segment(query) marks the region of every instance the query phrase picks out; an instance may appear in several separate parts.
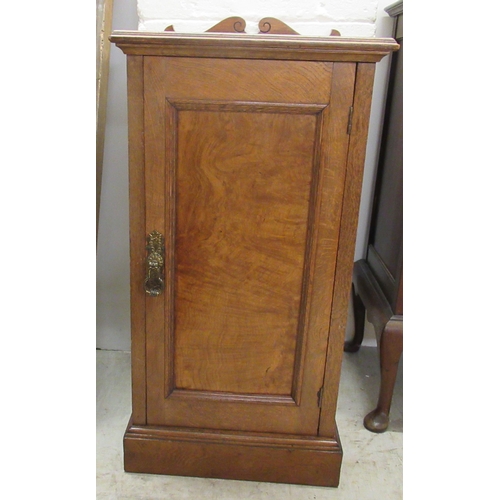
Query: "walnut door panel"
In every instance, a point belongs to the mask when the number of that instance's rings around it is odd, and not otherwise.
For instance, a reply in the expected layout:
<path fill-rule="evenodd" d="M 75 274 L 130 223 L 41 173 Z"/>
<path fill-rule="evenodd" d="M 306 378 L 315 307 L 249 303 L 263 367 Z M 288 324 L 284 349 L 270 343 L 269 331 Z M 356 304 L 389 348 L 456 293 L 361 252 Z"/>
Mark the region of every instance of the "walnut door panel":
<path fill-rule="evenodd" d="M 165 236 L 165 291 L 159 297 L 146 297 L 147 424 L 267 432 L 316 434 L 319 420 L 318 392 L 322 385 L 335 269 L 335 259 L 348 142 L 347 122 L 352 99 L 355 65 L 347 63 L 244 61 L 145 57 L 144 88 L 146 231 L 160 230 Z"/>
<path fill-rule="evenodd" d="M 317 118 L 313 114 L 294 116 L 289 114 L 243 111 L 189 111 L 178 112 L 178 160 L 177 169 L 175 295 L 174 385 L 175 389 L 268 395 L 291 396 L 292 392 L 297 335 L 303 330 L 299 317 L 305 255 L 308 212 Z"/>

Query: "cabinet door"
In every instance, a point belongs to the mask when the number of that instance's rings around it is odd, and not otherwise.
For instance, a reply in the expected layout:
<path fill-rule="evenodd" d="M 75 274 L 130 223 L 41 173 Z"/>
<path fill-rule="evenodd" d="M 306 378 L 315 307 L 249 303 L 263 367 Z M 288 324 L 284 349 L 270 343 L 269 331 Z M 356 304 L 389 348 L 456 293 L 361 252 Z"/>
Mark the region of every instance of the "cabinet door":
<path fill-rule="evenodd" d="M 323 384 L 348 143 L 348 118 L 353 96 L 355 64 L 310 62 L 192 58 L 144 57 L 144 115 L 146 232 L 159 231 L 165 238 L 165 288 L 162 294 L 145 298 L 146 347 L 147 424 L 154 425 L 317 435 L 319 416 L 319 392 Z"/>

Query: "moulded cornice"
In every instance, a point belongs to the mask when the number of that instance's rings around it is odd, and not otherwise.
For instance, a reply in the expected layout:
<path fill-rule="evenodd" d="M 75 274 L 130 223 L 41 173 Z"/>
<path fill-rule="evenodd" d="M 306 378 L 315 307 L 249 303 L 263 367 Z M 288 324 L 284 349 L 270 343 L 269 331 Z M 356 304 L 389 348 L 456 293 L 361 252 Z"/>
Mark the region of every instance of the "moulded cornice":
<path fill-rule="evenodd" d="M 398 42 L 391 38 L 345 38 L 340 36 L 322 37 L 312 37 L 297 35 L 284 35 L 262 34 L 252 35 L 236 33 L 218 33 L 182 34 L 168 31 L 155 33 L 132 31 L 114 31 L 109 39 L 125 53 L 132 55 L 141 55 L 195 57 L 263 59 L 305 60 L 316 61 L 337 61 L 376 62 L 386 55 L 399 48 Z"/>
<path fill-rule="evenodd" d="M 392 4 L 384 9 L 391 17 L 395 17 L 399 15 L 403 12 L 403 0 L 401 0 L 397 2 L 393 4 Z"/>

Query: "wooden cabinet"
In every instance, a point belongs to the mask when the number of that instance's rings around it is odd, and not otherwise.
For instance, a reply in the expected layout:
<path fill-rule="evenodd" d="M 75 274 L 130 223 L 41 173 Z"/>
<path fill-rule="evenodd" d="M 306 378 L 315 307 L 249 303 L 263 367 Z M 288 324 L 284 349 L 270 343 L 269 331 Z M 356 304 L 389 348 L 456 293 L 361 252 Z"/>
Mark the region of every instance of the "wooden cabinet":
<path fill-rule="evenodd" d="M 375 62 L 399 46 L 391 39 L 350 40 L 339 37 L 311 38 L 294 35 L 198 34 L 115 32 L 111 38 L 128 56 L 128 72 L 132 337 L 132 416 L 124 438 L 124 458 L 126 471 L 338 486 L 342 453 L 335 422 L 335 414 Z"/>

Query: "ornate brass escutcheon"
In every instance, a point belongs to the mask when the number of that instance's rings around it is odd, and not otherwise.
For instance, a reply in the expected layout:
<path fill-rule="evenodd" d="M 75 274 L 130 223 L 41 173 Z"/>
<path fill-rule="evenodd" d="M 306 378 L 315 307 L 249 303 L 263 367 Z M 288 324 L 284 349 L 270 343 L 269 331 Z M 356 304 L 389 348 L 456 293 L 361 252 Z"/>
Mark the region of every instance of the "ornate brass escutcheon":
<path fill-rule="evenodd" d="M 146 278 L 144 283 L 146 294 L 153 297 L 161 294 L 164 288 L 164 278 L 163 274 L 164 268 L 164 239 L 161 233 L 155 230 L 148 235 L 148 243 L 146 247 L 148 254 L 146 264 Z"/>

